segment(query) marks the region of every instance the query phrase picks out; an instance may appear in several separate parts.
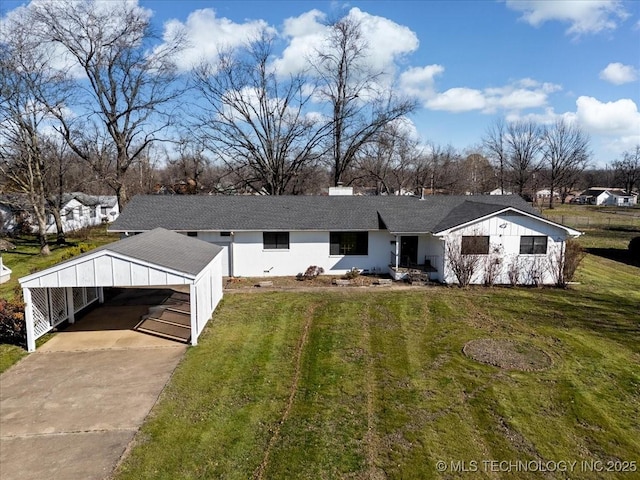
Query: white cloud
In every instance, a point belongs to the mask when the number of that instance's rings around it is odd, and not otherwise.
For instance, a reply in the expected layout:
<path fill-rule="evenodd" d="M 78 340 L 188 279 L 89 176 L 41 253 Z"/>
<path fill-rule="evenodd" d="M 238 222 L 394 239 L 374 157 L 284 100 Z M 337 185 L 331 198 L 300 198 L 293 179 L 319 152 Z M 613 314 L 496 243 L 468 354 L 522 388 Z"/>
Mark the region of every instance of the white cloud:
<path fill-rule="evenodd" d="M 577 37 L 585 34 L 596 33 L 617 28 L 619 20 L 625 20 L 629 15 L 624 9 L 621 0 L 566 0 L 562 1 L 538 0 L 507 0 L 506 4 L 509 9 L 523 12 L 520 18 L 536 28 L 548 21 L 559 21 L 569 23 L 570 27 L 566 31 L 566 33 Z"/>
<path fill-rule="evenodd" d="M 612 102 L 601 102 L 595 98 L 586 96 L 582 96 L 577 99 L 576 104 L 577 108 L 576 115 L 579 122 L 588 132 L 602 135 L 621 136 L 635 136 L 640 143 L 640 113 L 636 104 L 632 99 L 622 99 Z"/>
<path fill-rule="evenodd" d="M 272 31 L 266 22 L 260 20 L 243 23 L 235 23 L 225 17 L 218 17 L 213 9 L 208 8 L 192 11 L 184 23 L 174 18 L 165 23 L 163 38 L 168 43 L 176 36 L 181 34 L 185 36 L 189 46 L 180 53 L 177 63 L 182 70 L 188 70 L 202 61 L 214 61 L 221 50 L 238 47 L 257 37 L 263 32 Z"/>
<path fill-rule="evenodd" d="M 548 94 L 561 90 L 561 86 L 550 83 L 542 83 L 530 78 L 525 78 L 500 87 L 477 89 L 466 87 L 459 87 L 451 88 L 443 92 L 437 92 L 435 85 L 435 77 L 444 72 L 444 67 L 436 64 L 423 67 L 413 67 L 404 72 L 400 77 L 399 85 L 404 94 L 419 99 L 427 109 L 455 112 L 460 112 L 478 110 L 484 113 L 494 113 L 498 110 L 504 110 L 508 112 L 519 112 L 520 110 L 543 107 L 547 104 Z"/>
<path fill-rule="evenodd" d="M 406 70 L 400 75 L 399 84 L 400 89 L 407 95 L 423 101 L 427 101 L 433 97 L 435 93 L 434 84 L 436 76 L 442 74 L 445 70 L 443 66 L 436 64 L 423 67 L 412 67 Z"/>
<path fill-rule="evenodd" d="M 362 38 L 368 47 L 366 62 L 368 67 L 375 71 L 390 74 L 394 74 L 396 63 L 404 56 L 418 49 L 419 42 L 416 34 L 407 27 L 398 24 L 386 18 L 377 16 L 364 12 L 357 8 L 352 8 L 346 16 L 361 25 Z M 325 23 L 326 15 L 316 9 L 296 17 L 287 19 L 284 23 L 283 35 L 289 39 L 289 44 L 275 63 L 278 70 L 282 75 L 297 72 L 306 66 L 306 61 L 317 52 L 326 48 L 325 40 L 330 27 Z"/>
<path fill-rule="evenodd" d="M 600 78 L 616 85 L 621 85 L 635 81 L 638 77 L 638 71 L 632 66 L 617 62 L 608 64 L 607 67 L 600 72 Z"/>
<path fill-rule="evenodd" d="M 435 110 L 442 110 L 452 112 L 461 112 L 473 110 L 482 110 L 486 108 L 486 100 L 483 94 L 480 90 L 472 89 L 471 88 L 452 88 L 444 92 L 438 94 L 433 98 L 426 102 L 426 107 Z"/>

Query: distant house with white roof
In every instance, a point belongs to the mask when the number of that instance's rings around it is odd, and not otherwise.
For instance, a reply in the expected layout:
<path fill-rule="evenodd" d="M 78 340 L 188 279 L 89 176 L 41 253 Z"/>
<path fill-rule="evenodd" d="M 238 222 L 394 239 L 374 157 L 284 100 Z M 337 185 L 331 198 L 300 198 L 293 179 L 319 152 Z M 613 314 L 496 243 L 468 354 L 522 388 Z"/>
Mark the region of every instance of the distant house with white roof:
<path fill-rule="evenodd" d="M 581 193 L 579 197 L 580 203 L 593 205 L 614 206 L 632 206 L 637 204 L 637 195 L 627 192 L 620 188 L 598 187 L 591 187 Z"/>

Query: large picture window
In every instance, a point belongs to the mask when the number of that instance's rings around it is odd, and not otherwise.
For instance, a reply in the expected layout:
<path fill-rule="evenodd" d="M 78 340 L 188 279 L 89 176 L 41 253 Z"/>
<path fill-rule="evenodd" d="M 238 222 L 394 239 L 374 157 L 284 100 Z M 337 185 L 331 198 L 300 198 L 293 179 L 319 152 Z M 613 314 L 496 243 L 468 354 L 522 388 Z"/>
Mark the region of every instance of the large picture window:
<path fill-rule="evenodd" d="M 489 244 L 490 236 L 462 236 L 461 251 L 461 255 L 485 255 L 489 253 Z"/>
<path fill-rule="evenodd" d="M 272 250 L 289 249 L 289 232 L 263 232 L 263 248 L 266 250 Z"/>
<path fill-rule="evenodd" d="M 522 236 L 520 242 L 520 254 L 547 254 L 547 236 Z"/>
<path fill-rule="evenodd" d="M 330 232 L 330 255 L 368 255 L 368 232 Z"/>

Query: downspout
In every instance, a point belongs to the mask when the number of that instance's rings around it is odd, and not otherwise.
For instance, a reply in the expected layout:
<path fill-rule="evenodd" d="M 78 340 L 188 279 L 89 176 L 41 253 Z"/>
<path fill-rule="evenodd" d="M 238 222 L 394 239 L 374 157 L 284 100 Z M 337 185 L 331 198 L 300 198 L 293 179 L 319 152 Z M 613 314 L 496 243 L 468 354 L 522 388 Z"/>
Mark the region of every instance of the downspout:
<path fill-rule="evenodd" d="M 235 233 L 231 230 L 230 235 L 231 241 L 229 247 L 229 275 L 230 277 L 234 277 L 234 243 Z"/>
<path fill-rule="evenodd" d="M 400 236 L 396 235 L 395 238 L 395 271 L 398 272 L 399 264 L 399 260 Z"/>

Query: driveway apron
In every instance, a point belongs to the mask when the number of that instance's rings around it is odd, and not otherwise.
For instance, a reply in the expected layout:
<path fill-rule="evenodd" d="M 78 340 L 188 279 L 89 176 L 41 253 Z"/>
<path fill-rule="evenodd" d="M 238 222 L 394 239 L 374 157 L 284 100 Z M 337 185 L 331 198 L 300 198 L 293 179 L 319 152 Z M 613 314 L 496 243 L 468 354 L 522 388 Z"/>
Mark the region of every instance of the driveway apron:
<path fill-rule="evenodd" d="M 50 349 L 31 354 L 0 376 L 0 478 L 4 480 L 50 479 L 79 480 L 105 479 L 109 477 L 145 418 L 151 410 L 187 347 L 176 343 L 159 346 L 134 346 L 127 348 L 100 348 L 94 343 L 89 350 Z"/>

